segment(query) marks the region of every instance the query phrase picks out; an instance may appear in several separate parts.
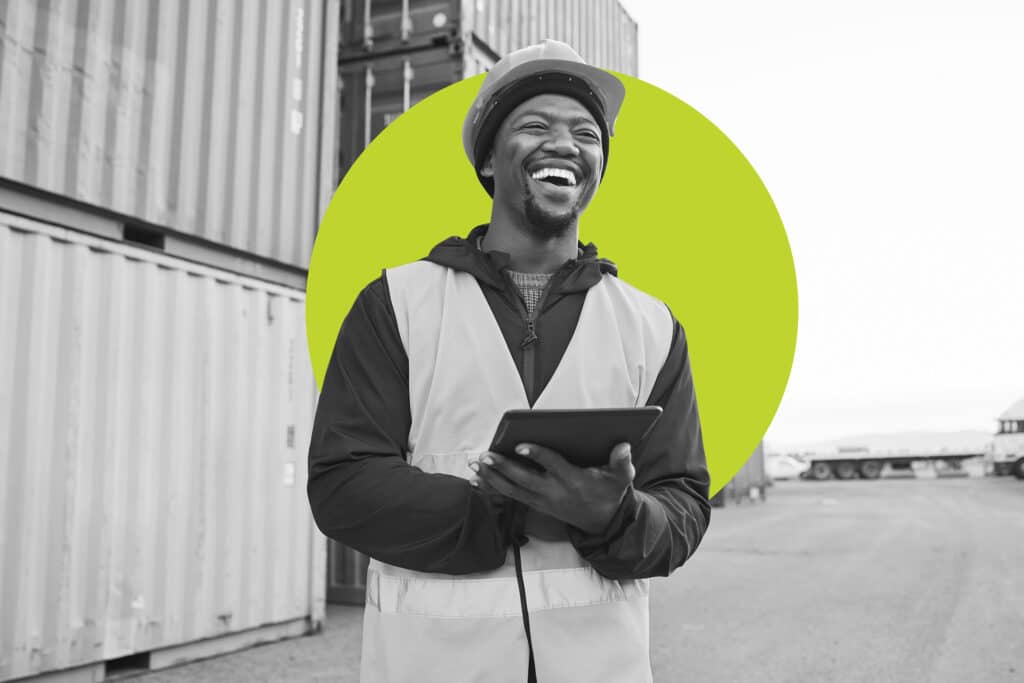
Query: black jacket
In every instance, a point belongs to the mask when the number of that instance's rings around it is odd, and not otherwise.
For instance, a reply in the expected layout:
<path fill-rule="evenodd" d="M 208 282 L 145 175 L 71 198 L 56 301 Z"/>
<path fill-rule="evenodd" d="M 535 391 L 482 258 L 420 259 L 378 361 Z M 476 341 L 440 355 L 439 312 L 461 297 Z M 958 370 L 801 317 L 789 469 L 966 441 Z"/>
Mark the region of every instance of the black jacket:
<path fill-rule="evenodd" d="M 506 520 L 485 494 L 459 477 L 420 471 L 404 461 L 411 421 L 409 404 L 408 359 L 400 338 L 385 275 L 364 288 L 343 323 L 323 383 L 310 444 L 308 494 L 315 521 L 325 535 L 381 561 L 417 571 L 459 574 L 495 569 L 504 563 L 510 540 Z M 633 455 L 637 477 L 604 534 L 594 537 L 570 526 L 569 538 L 578 551 L 599 573 L 610 578 L 639 578 L 668 575 L 694 553 L 709 523 L 708 475 L 684 332 L 676 321 L 669 355 L 653 387 L 648 405 L 661 405 L 665 413 Z M 473 274 L 478 281 L 520 372 L 531 406 L 555 371 L 577 324 L 587 290 L 606 273 L 618 274 L 613 263 L 597 257 L 595 246 L 588 244 L 553 276 L 530 335 L 518 292 L 505 271 L 509 257 L 499 252 L 484 253 L 475 248 L 476 238 L 487 231 L 480 225 L 465 239 L 451 237 L 433 249 L 426 260 Z M 535 335 L 531 361 L 525 363 L 524 340 Z"/>

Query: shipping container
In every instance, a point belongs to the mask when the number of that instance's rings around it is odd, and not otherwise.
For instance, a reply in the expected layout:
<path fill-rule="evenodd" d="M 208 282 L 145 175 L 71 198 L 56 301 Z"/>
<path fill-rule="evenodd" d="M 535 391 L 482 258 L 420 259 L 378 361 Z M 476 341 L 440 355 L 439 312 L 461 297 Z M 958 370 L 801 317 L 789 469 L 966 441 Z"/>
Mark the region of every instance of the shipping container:
<path fill-rule="evenodd" d="M 310 516 L 305 490 L 307 453 L 317 392 L 306 352 L 303 292 L 220 271 L 160 253 L 0 212 L 0 620 L 0 681 L 83 665 L 101 676 L 119 661 L 150 669 L 316 628 L 323 615 L 326 547 Z"/>
<path fill-rule="evenodd" d="M 461 42 L 485 47 L 495 57 L 548 38 L 564 41 L 574 47 L 584 59 L 593 65 L 631 75 L 637 73 L 637 25 L 616 0 L 343 0 L 340 52 L 343 61 Z"/>
<path fill-rule="evenodd" d="M 633 76 L 637 75 L 637 25 L 617 0 L 461 0 L 463 33 L 475 35 L 498 54 L 505 54 L 516 49 L 550 38 L 569 43 L 589 64 Z"/>
<path fill-rule="evenodd" d="M 8 0 L 0 4 L 0 178 L 125 216 L 147 226 L 190 236 L 206 244 L 221 245 L 301 269 L 306 268 L 319 218 L 337 183 L 332 136 L 336 128 L 336 65 L 339 0 L 160 2 L 153 0 L 118 2 Z"/>
<path fill-rule="evenodd" d="M 341 90 L 340 99 L 339 166 L 342 176 L 362 151 L 376 135 L 410 107 L 431 94 L 464 78 L 468 72 L 481 73 L 493 64 L 486 55 L 472 48 L 455 50 L 448 45 L 439 48 L 417 51 L 346 64 L 340 67 Z"/>
<path fill-rule="evenodd" d="M 767 489 L 771 482 L 767 474 L 765 462 L 764 446 L 762 441 L 757 447 L 751 456 L 744 465 L 730 481 L 712 498 L 712 504 L 716 507 L 723 507 L 729 502 L 762 501 L 766 499 Z"/>
<path fill-rule="evenodd" d="M 326 594 L 326 602 L 355 605 L 365 605 L 366 577 L 369 561 L 369 557 L 355 550 L 329 539 L 328 543 L 328 568 Z"/>

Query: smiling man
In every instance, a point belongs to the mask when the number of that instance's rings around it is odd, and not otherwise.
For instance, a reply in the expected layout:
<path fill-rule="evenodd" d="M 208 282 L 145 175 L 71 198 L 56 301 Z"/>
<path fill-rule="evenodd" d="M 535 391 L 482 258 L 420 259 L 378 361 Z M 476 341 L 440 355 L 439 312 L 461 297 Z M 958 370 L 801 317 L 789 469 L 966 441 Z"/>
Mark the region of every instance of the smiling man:
<path fill-rule="evenodd" d="M 601 183 L 609 159 L 609 141 L 625 92 L 617 77 L 588 65 L 566 44 L 549 40 L 503 57 L 488 74 L 463 125 L 463 146 L 493 204 L 489 223 L 438 245 L 421 261 L 388 270 L 361 293 L 342 326 L 323 385 L 311 441 L 308 492 L 313 513 L 323 533 L 370 556 L 362 648 L 362 681 L 650 681 L 648 577 L 668 575 L 693 555 L 709 523 L 708 477 L 684 331 L 663 303 L 619 280 L 615 265 L 578 241 L 579 220 Z M 612 450 L 604 467 L 580 468 L 538 444 L 521 444 L 516 451 L 544 467 L 541 472 L 486 450 L 503 412 L 518 408 L 612 408 L 659 405 L 664 415 L 634 453 L 624 443 Z"/>

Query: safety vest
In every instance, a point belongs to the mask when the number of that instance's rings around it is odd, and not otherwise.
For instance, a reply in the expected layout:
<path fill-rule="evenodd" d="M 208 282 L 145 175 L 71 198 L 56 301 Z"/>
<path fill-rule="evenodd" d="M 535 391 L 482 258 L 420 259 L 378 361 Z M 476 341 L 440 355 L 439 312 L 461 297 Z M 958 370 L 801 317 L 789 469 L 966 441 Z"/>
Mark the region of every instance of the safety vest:
<path fill-rule="evenodd" d="M 409 359 L 409 395 L 412 421 L 408 442 L 408 462 L 422 470 L 469 478 L 468 462 L 487 451 L 499 419 L 506 410 L 530 408 L 523 383 L 497 323 L 474 276 L 422 260 L 387 271 L 386 277 L 400 335 Z M 525 682 L 529 658 L 511 549 L 504 565 L 496 570 L 459 576 L 411 571 L 371 559 L 368 570 L 360 679 L 366 683 L 442 681 Z M 531 538 L 520 550 L 538 682 L 599 681 L 638 683 L 652 679 L 650 666 L 648 580 L 610 580 L 597 573 L 573 548 L 562 525 L 560 537 Z M 632 407 L 645 405 L 670 347 L 673 321 L 665 305 L 607 273 L 588 291 L 575 332 L 557 369 L 533 406 L 538 409 Z"/>

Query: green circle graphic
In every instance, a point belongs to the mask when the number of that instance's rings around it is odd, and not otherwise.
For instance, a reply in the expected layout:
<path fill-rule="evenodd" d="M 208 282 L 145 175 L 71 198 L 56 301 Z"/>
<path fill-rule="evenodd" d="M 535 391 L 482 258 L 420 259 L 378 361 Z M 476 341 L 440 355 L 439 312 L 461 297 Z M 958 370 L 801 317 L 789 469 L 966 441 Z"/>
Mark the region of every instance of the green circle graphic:
<path fill-rule="evenodd" d="M 597 244 L 601 255 L 617 263 L 621 278 L 667 303 L 686 331 L 713 495 L 741 469 L 759 444 L 781 400 L 792 364 L 797 334 L 797 287 L 792 257 L 785 231 L 771 198 L 751 165 L 720 130 L 689 106 L 663 90 L 635 78 L 619 74 L 628 92 L 611 141 L 608 169 L 598 193 L 580 220 L 580 240 Z M 461 124 L 484 76 L 476 76 L 448 87 L 421 101 L 383 130 L 357 159 L 338 188 L 324 216 L 311 257 L 307 289 L 306 317 L 309 351 L 318 385 L 322 382 L 341 323 L 359 292 L 385 269 L 422 258 L 439 242 L 452 235 L 465 236 L 473 226 L 489 221 L 491 199 L 479 184 L 461 146 Z"/>

